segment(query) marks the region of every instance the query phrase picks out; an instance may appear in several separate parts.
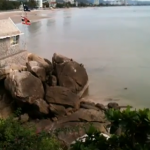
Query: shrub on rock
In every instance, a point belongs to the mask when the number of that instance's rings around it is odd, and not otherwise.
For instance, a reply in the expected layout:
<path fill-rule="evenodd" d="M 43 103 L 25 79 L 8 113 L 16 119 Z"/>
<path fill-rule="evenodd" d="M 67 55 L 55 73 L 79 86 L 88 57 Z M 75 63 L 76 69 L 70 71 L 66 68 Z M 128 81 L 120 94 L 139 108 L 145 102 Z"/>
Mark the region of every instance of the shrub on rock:
<path fill-rule="evenodd" d="M 21 125 L 20 122 L 16 121 L 11 117 L 5 120 L 0 119 L 0 149 L 4 150 L 62 150 L 60 146 L 60 143 L 55 136 L 49 134 L 45 132 L 37 133 L 34 127 L 27 128 L 27 127 Z"/>
<path fill-rule="evenodd" d="M 150 133 L 150 111 L 149 109 L 137 110 L 130 110 L 130 108 L 126 108 L 128 109 L 122 111 L 113 109 L 108 109 L 106 112 L 107 119 L 110 120 L 112 124 L 111 128 L 116 129 L 121 128 L 121 132 L 120 135 L 116 135 L 116 132 L 112 132 L 114 133 L 108 139 L 101 135 L 99 131 L 92 127 L 86 132 L 87 136 L 83 139 L 85 141 L 80 140 L 71 145 L 71 150 L 94 150 L 98 149 L 107 150 L 149 150 L 150 148 L 150 141 L 149 137 Z"/>

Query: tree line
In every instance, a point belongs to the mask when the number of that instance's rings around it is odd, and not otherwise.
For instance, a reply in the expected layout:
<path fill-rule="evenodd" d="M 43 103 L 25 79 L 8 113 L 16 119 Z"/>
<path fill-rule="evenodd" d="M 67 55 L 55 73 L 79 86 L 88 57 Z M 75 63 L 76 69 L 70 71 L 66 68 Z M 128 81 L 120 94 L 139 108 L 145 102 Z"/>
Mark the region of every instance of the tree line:
<path fill-rule="evenodd" d="M 21 1 L 14 1 L 0 0 L 0 10 L 8 10 L 19 9 L 20 5 L 21 5 Z M 29 0 L 28 2 L 25 2 L 23 3 L 27 5 L 31 8 L 36 8 L 37 6 L 37 2 L 34 0 Z"/>

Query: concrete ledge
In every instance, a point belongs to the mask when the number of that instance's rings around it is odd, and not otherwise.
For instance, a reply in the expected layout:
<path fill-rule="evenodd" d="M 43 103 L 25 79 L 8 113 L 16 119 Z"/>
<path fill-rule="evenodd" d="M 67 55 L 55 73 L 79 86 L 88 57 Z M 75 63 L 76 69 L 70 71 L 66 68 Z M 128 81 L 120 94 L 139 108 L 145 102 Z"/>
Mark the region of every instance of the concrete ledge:
<path fill-rule="evenodd" d="M 26 65 L 28 55 L 28 51 L 24 50 L 23 50 L 19 51 L 19 52 L 7 57 L 4 57 L 0 59 L 0 67 L 2 67 L 6 66 L 10 64 L 13 64 Z"/>

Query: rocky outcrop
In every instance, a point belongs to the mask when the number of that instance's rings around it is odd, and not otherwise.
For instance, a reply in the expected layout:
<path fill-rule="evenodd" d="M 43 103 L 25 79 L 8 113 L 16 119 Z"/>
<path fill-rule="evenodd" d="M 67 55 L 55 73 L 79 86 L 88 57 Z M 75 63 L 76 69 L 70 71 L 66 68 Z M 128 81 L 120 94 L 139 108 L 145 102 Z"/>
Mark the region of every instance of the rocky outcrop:
<path fill-rule="evenodd" d="M 11 64 L 11 65 L 0 68 L 0 80 L 5 79 L 3 78 L 7 78 L 5 77 L 10 74 L 12 71 L 16 70 L 20 71 L 24 71 L 28 69 L 26 68 L 28 67 L 20 65 L 18 64 L 19 65 L 13 64 Z"/>
<path fill-rule="evenodd" d="M 46 81 L 46 71 L 44 67 L 39 63 L 35 61 L 29 61 L 27 64 L 27 70 L 40 79 L 42 82 Z"/>
<path fill-rule="evenodd" d="M 86 89 L 88 84 L 88 77 L 85 68 L 80 64 L 76 62 L 71 59 L 58 54 L 54 54 L 52 58 L 52 64 L 50 60 L 43 58 L 31 53 L 28 53 L 28 58 L 25 66 L 13 64 L 8 64 L 10 65 L 3 67 L 5 68 L 0 68 L 0 80 L 2 80 L 5 86 L 4 87 L 5 91 L 10 95 L 10 99 L 14 100 L 15 104 L 15 107 L 21 107 L 25 113 L 28 113 L 29 117 L 37 118 L 45 115 L 52 117 L 52 120 L 57 120 L 54 118 L 60 118 L 64 116 L 69 116 L 80 108 L 80 98 Z M 81 105 L 82 107 L 88 109 L 89 107 Z M 97 107 L 94 108 L 97 109 Z"/>
<path fill-rule="evenodd" d="M 68 88 L 73 92 L 81 97 L 83 93 L 88 86 L 88 76 L 85 69 L 83 65 L 76 62 L 71 59 L 68 58 L 61 55 L 59 55 L 55 53 L 53 56 L 52 60 L 54 68 L 54 71 L 56 75 L 58 81 L 58 85 L 61 86 Z"/>
<path fill-rule="evenodd" d="M 58 138 L 66 143 L 67 146 L 69 147 L 70 144 L 79 137 L 84 135 L 86 131 L 85 129 L 88 129 L 91 124 L 99 131 L 106 134 L 109 134 L 107 130 L 107 126 L 110 124 L 105 117 L 104 110 L 95 108 L 96 106 L 97 105 L 91 102 L 81 102 L 80 109 L 76 111 L 65 117 L 61 117 L 51 128 L 50 131 L 54 131 L 60 129 L 61 129 L 61 131 L 59 130 L 58 134 Z M 87 105 L 89 106 L 85 108 L 81 108 L 83 104 Z"/>
<path fill-rule="evenodd" d="M 14 120 L 19 120 L 23 125 L 27 125 L 34 124 L 37 130 L 37 133 L 43 130 L 50 132 L 54 132 L 60 128 L 71 128 L 74 130 L 69 132 L 69 134 L 65 135 L 64 132 L 59 132 L 58 138 L 69 146 L 70 143 L 79 137 L 85 134 L 85 128 L 89 127 L 90 123 L 91 123 L 100 131 L 108 134 L 107 125 L 110 124 L 105 117 L 105 111 L 111 108 L 120 109 L 120 106 L 116 103 L 110 103 L 106 106 L 99 103 L 95 103 L 87 101 L 83 98 L 81 99 L 88 86 L 88 76 L 86 70 L 83 65 L 71 59 L 55 53 L 52 58 L 52 63 L 48 60 L 40 57 L 34 54 L 29 53 L 28 57 L 28 61 L 26 62 L 26 66 L 16 65 L 15 67 L 13 64 L 0 69 L 0 118 L 5 118 L 11 115 L 16 108 L 21 107 L 22 109 L 22 114 Z M 78 126 L 85 126 L 83 128 Z M 76 130 L 78 127 L 79 131 Z"/>
<path fill-rule="evenodd" d="M 104 123 L 106 122 L 105 117 L 105 115 L 103 111 L 99 111 L 92 109 L 86 109 L 80 108 L 79 110 L 75 112 L 71 115 L 67 117 L 62 119 L 63 120 L 58 121 L 61 123 L 68 122 L 80 122 L 78 121 L 85 122 L 97 122 Z"/>
<path fill-rule="evenodd" d="M 50 127 L 50 132 L 59 130 L 59 131 L 58 134 L 58 138 L 66 143 L 68 147 L 74 140 L 75 140 L 79 137 L 84 135 L 86 131 L 85 129 L 88 129 L 91 124 L 99 131 L 103 133 L 109 134 L 107 130 L 107 125 L 109 125 L 109 123 L 106 119 L 103 111 L 99 110 L 90 109 L 86 109 L 80 108 L 79 110 L 68 116 L 64 117 L 61 118 Z M 58 129 L 62 129 L 60 130 Z"/>
<path fill-rule="evenodd" d="M 48 115 L 58 118 L 66 115 L 70 115 L 74 112 L 80 108 L 80 97 L 84 92 L 87 87 L 88 77 L 85 69 L 83 66 L 69 58 L 59 55 L 54 54 L 52 60 L 53 64 L 47 59 L 42 58 L 34 54 L 30 53 L 28 55 L 28 59 L 25 66 L 13 64 L 0 69 L 0 80 L 4 81 L 5 88 L 8 92 L 17 105 L 16 107 L 20 107 L 31 116 L 39 117 L 41 114 Z M 76 69 L 76 73 L 72 72 L 72 68 Z M 62 73 L 59 71 L 64 70 Z M 67 74 L 64 72 L 68 72 Z"/>
<path fill-rule="evenodd" d="M 86 132 L 86 130 L 84 130 L 89 128 L 91 124 L 87 122 L 86 123 L 84 122 L 66 122 L 68 123 L 58 124 L 54 127 L 56 128 L 61 129 L 63 130 L 59 132 L 58 137 L 61 140 L 65 142 L 68 147 L 69 147 L 71 143 L 77 139 L 79 137 L 83 136 Z M 108 134 L 107 130 L 105 128 L 105 124 L 97 123 L 98 122 L 93 122 L 92 125 L 99 131 L 103 133 L 104 133 Z"/>
<path fill-rule="evenodd" d="M 39 65 L 40 64 L 41 67 L 45 68 L 46 72 L 51 72 L 52 70 L 52 64 L 50 63 L 51 62 L 46 59 L 44 59 L 34 54 L 30 53 L 28 55 L 28 62 L 32 61 L 36 61 Z"/>

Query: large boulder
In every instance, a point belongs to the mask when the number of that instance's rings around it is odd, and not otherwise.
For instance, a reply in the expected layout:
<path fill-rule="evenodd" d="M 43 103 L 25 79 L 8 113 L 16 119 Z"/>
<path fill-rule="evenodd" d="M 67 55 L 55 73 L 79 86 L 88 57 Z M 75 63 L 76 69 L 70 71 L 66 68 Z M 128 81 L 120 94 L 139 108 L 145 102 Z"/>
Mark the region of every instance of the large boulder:
<path fill-rule="evenodd" d="M 76 62 L 71 59 L 68 58 L 61 55 L 59 55 L 55 53 L 53 56 L 52 61 L 54 68 L 54 73 L 55 73 L 58 80 L 59 87 L 60 86 L 62 86 L 70 89 L 75 93 L 79 95 L 81 97 L 85 90 L 87 89 L 88 85 L 88 76 L 86 71 L 83 65 Z"/>
<path fill-rule="evenodd" d="M 29 72 L 27 71 L 17 72 L 19 71 L 14 71 L 10 73 L 5 80 L 5 87 L 9 92 L 12 96 L 14 98 L 20 101 L 25 102 L 32 104 L 36 100 L 44 97 L 44 91 L 43 86 L 41 80 L 36 77 Z"/>
<path fill-rule="evenodd" d="M 40 57 L 35 54 L 29 53 L 28 56 L 28 63 L 30 61 L 34 61 L 38 62 L 41 66 L 45 68 L 46 72 L 51 72 L 52 70 L 52 64 L 50 63 L 51 62 L 46 59 Z"/>
<path fill-rule="evenodd" d="M 71 90 L 64 87 L 58 86 L 46 86 L 46 91 L 45 98 L 48 103 L 59 105 L 62 105 L 66 107 L 72 107 L 76 109 L 78 109 L 80 104 L 80 100 L 78 96 L 71 91 Z"/>
<path fill-rule="evenodd" d="M 61 131 L 63 131 L 58 133 L 58 138 L 64 141 L 68 146 L 75 140 L 79 137 L 85 134 L 86 130 L 84 129 L 88 129 L 92 123 L 93 126 L 98 130 L 103 133 L 107 133 L 107 128 L 106 128 L 109 123 L 108 122 L 105 117 L 104 111 L 91 109 L 86 109 L 80 108 L 79 110 L 74 113 L 59 120 L 57 122 L 53 128 L 53 130 L 56 130 L 61 129 Z M 65 130 L 67 133 L 67 134 L 64 132 Z"/>
<path fill-rule="evenodd" d="M 13 64 L 9 64 L 11 65 L 5 66 L 0 68 L 0 80 L 5 79 L 3 78 L 7 78 L 5 77 L 14 70 L 23 71 L 27 70 L 27 67 L 25 66 L 20 65 L 18 64 L 19 65 Z"/>
<path fill-rule="evenodd" d="M 84 135 L 86 132 L 85 128 L 86 129 L 88 130 L 91 125 L 91 123 L 85 122 L 67 122 L 63 123 L 59 124 L 60 123 L 55 124 L 54 128 L 53 126 L 53 131 L 55 128 L 56 133 L 58 129 L 60 129 L 62 130 L 59 130 L 58 134 L 58 138 L 61 140 L 62 140 L 67 144 L 65 145 L 70 146 L 71 143 L 79 137 Z M 93 122 L 92 125 L 99 131 L 103 133 L 107 133 L 107 131 L 105 127 L 105 124 L 97 122 Z"/>
<path fill-rule="evenodd" d="M 81 121 L 85 122 L 83 121 L 88 122 L 94 122 L 105 123 L 106 121 L 105 115 L 104 112 L 99 110 L 99 111 L 92 109 L 86 109 L 80 108 L 80 109 L 71 115 L 66 117 L 59 121 L 59 123 L 70 122 L 80 122 L 78 121 L 83 122 Z"/>
<path fill-rule="evenodd" d="M 35 61 L 29 61 L 27 64 L 27 70 L 31 72 L 32 74 L 36 76 L 40 79 L 42 80 L 40 81 L 44 81 L 42 82 L 46 81 L 46 71 L 44 67 L 39 63 Z"/>
<path fill-rule="evenodd" d="M 107 108 L 102 104 L 98 103 L 96 103 L 98 104 L 94 103 L 94 100 L 90 101 L 92 100 L 88 98 L 90 97 L 84 97 L 81 99 L 80 106 L 81 108 L 92 109 L 106 111 Z"/>

